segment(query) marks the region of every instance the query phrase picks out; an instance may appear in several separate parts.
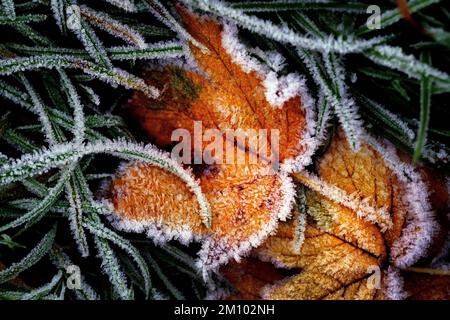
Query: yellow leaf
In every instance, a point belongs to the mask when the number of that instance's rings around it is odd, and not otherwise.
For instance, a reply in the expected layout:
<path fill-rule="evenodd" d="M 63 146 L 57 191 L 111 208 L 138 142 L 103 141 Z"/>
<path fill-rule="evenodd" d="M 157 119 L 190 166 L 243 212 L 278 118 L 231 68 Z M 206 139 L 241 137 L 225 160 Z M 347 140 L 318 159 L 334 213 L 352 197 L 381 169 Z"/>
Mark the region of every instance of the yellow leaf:
<path fill-rule="evenodd" d="M 266 287 L 263 296 L 268 299 L 394 299 L 406 298 L 400 274 L 396 266 L 403 267 L 417 262 L 420 257 L 424 256 L 436 232 L 433 215 L 428 211 L 427 221 L 419 221 L 411 218 L 411 214 L 418 215 L 413 211 L 417 202 L 411 203 L 407 196 L 413 187 L 402 177 L 388 163 L 387 154 L 382 154 L 369 144 L 364 144 L 358 152 L 352 151 L 342 134 L 338 133 L 334 138 L 330 147 L 318 166 L 319 178 L 314 178 L 310 175 L 294 174 L 296 178 L 314 189 L 306 192 L 306 209 L 308 217 L 303 243 L 300 252 L 296 252 L 293 245 L 295 238 L 295 220 L 281 225 L 275 235 L 269 238 L 263 245 L 256 249 L 256 254 L 264 260 L 272 261 L 279 267 L 302 270 L 298 274 Z M 369 207 L 373 209 L 372 214 L 387 213 L 392 223 L 387 231 L 380 226 L 385 219 L 379 220 L 372 217 L 357 214 L 358 207 L 370 212 Z M 345 197 L 350 193 L 354 196 L 344 201 L 336 196 Z M 426 203 L 427 199 L 415 199 Z M 411 176 L 414 172 L 408 171 Z"/>

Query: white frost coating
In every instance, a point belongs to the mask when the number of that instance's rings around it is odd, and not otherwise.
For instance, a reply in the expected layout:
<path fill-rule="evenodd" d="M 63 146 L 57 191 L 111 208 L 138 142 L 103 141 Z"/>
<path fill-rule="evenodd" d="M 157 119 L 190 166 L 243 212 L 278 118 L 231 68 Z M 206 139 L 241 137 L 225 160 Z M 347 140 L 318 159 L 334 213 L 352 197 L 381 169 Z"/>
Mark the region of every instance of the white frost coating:
<path fill-rule="evenodd" d="M 199 258 L 196 263 L 199 268 L 202 272 L 204 279 L 208 279 L 210 272 L 216 272 L 220 266 L 229 262 L 231 258 L 239 262 L 241 257 L 247 254 L 253 248 L 258 246 L 270 235 L 275 231 L 278 225 L 278 221 L 284 221 L 289 217 L 292 207 L 295 195 L 295 188 L 291 178 L 285 172 L 278 175 L 282 183 L 279 191 L 283 199 L 275 202 L 276 205 L 273 209 L 270 215 L 270 221 L 264 227 L 248 238 L 248 241 L 242 241 L 236 244 L 234 239 L 220 239 L 208 238 L 203 244 L 199 254 Z"/>
<path fill-rule="evenodd" d="M 445 151 L 446 147 L 443 143 L 437 142 L 432 141 L 428 143 L 427 144 L 422 152 L 423 156 L 427 158 L 431 163 L 435 164 L 436 162 L 447 163 L 450 161 L 450 156 L 446 150 Z"/>
<path fill-rule="evenodd" d="M 302 78 L 298 80 L 300 84 L 298 93 L 301 99 L 301 107 L 305 115 L 305 123 L 306 125 L 303 131 L 299 143 L 302 151 L 303 152 L 294 159 L 287 159 L 282 163 L 281 168 L 284 171 L 289 172 L 302 171 L 304 168 L 312 163 L 312 157 L 323 141 L 320 136 L 316 136 L 317 116 L 315 106 L 315 102 L 308 92 L 305 79 Z"/>
<path fill-rule="evenodd" d="M 385 141 L 384 146 L 374 138 L 368 137 L 368 143 L 376 149 L 383 157 L 388 166 L 405 186 L 405 190 L 404 201 L 407 206 L 408 210 L 406 217 L 406 226 L 403 230 L 401 235 L 394 243 L 391 248 L 391 259 L 395 266 L 402 268 L 408 267 L 415 263 L 423 256 L 430 245 L 438 229 L 438 226 L 428 198 L 429 193 L 427 184 L 422 179 L 419 173 L 411 166 L 401 161 L 398 157 L 394 146 Z"/>
<path fill-rule="evenodd" d="M 268 65 L 268 66 L 276 72 L 279 72 L 283 70 L 286 66 L 286 60 L 279 52 L 275 51 L 270 51 L 268 52 L 260 51 L 266 55 L 262 56 L 266 58 L 264 60 Z"/>
<path fill-rule="evenodd" d="M 85 135 L 86 128 L 85 127 L 85 118 L 83 110 L 83 106 L 81 102 L 78 94 L 73 84 L 67 75 L 66 72 L 61 69 L 57 69 L 61 79 L 61 83 L 66 90 L 66 95 L 72 108 L 74 109 L 74 122 L 75 124 L 73 128 L 74 143 L 79 144 L 83 142 Z"/>
<path fill-rule="evenodd" d="M 116 213 L 107 216 L 111 223 L 116 229 L 127 232 L 142 233 L 146 234 L 157 245 L 162 245 L 172 240 L 176 240 L 185 245 L 187 245 L 193 241 L 200 241 L 202 238 L 195 234 L 190 227 L 186 225 L 176 229 L 169 228 L 161 219 L 135 220 L 125 219 L 118 214 Z"/>
<path fill-rule="evenodd" d="M 363 123 L 359 115 L 357 107 L 353 98 L 349 95 L 347 87 L 345 83 L 345 73 L 341 64 L 336 56 L 329 54 L 323 54 L 323 61 L 311 52 L 298 48 L 297 52 L 308 68 L 313 78 L 327 99 L 327 101 L 333 108 L 334 113 L 338 118 L 349 142 L 353 150 L 358 150 L 361 144 L 362 137 L 366 134 L 363 125 Z M 327 74 L 325 76 L 320 66 L 324 60 Z M 333 83 L 330 85 L 330 81 Z"/>
<path fill-rule="evenodd" d="M 298 93 L 301 89 L 302 82 L 300 76 L 292 73 L 285 76 L 278 77 L 277 73 L 272 71 L 267 74 L 263 82 L 265 89 L 265 95 L 267 100 L 273 107 L 277 108 L 281 108 L 285 102 L 298 95 Z"/>
<path fill-rule="evenodd" d="M 335 52 L 343 54 L 354 52 L 359 52 L 370 48 L 383 41 L 383 38 L 376 37 L 370 40 L 364 40 L 360 41 L 351 39 L 347 40 L 340 38 L 329 37 L 324 39 L 320 38 L 315 38 L 302 36 L 286 26 L 282 26 L 276 25 L 269 20 L 263 20 L 256 17 L 247 15 L 240 10 L 230 7 L 226 2 L 211 0 L 204 0 L 193 2 L 189 0 L 182 0 L 187 5 L 193 5 L 207 12 L 216 14 L 236 23 L 242 27 L 254 32 L 285 44 L 290 44 L 312 50 L 319 50 L 325 52 Z"/>
<path fill-rule="evenodd" d="M 108 15 L 102 12 L 98 12 L 84 5 L 80 6 L 80 11 L 83 16 L 85 16 L 90 23 L 110 34 L 123 40 L 130 44 L 142 49 L 147 47 L 144 37 L 135 30 L 131 28 L 127 25 L 120 22 L 114 19 Z"/>
<path fill-rule="evenodd" d="M 145 49 L 139 49 L 133 46 L 119 46 L 109 47 L 107 50 L 113 60 L 132 60 L 134 61 L 140 59 L 160 59 L 179 58 L 184 57 L 187 51 L 185 48 L 185 44 L 179 41 L 161 41 L 156 43 L 148 44 Z"/>
<path fill-rule="evenodd" d="M 265 253 L 260 251 L 256 251 L 258 252 L 252 252 L 251 256 L 253 256 L 261 261 L 270 263 L 273 265 L 278 269 L 291 269 L 291 266 L 284 263 L 276 257 Z M 299 253 L 294 252 L 294 254 L 298 254 Z"/>
<path fill-rule="evenodd" d="M 1 75 L 9 75 L 21 71 L 34 70 L 42 68 L 52 69 L 55 68 L 70 68 L 81 69 L 86 73 L 103 81 L 113 86 L 118 84 L 123 86 L 128 89 L 133 89 L 141 91 L 151 98 L 156 98 L 160 95 L 159 91 L 155 88 L 146 84 L 144 80 L 133 75 L 121 69 L 117 68 L 106 69 L 89 61 L 80 59 L 73 56 L 64 56 L 56 54 L 51 54 L 53 55 L 22 57 L 0 60 Z M 26 101 L 19 100 L 19 98 L 8 95 L 9 98 L 28 108 Z"/>
<path fill-rule="evenodd" d="M 412 55 L 405 54 L 401 48 L 388 46 L 389 45 L 381 45 L 375 47 L 366 53 L 367 57 L 376 63 L 405 73 L 411 77 L 419 80 L 424 76 L 431 77 L 446 82 L 450 81 L 450 76 L 443 72 L 434 68 L 429 65 L 418 60 Z"/>
<path fill-rule="evenodd" d="M 82 257 L 89 257 L 89 250 L 84 230 L 82 226 L 83 213 L 82 208 L 82 201 L 78 192 L 73 189 L 71 183 L 66 182 L 65 186 L 66 190 L 66 198 L 70 206 L 68 211 L 68 215 L 69 225 L 73 238 Z"/>
<path fill-rule="evenodd" d="M 63 24 L 65 20 L 64 13 L 64 4 L 62 1 L 58 0 L 51 0 L 50 4 L 53 15 L 54 18 L 57 25 L 61 32 L 62 30 L 63 32 Z"/>
<path fill-rule="evenodd" d="M 370 198 L 360 199 L 360 194 L 349 194 L 343 190 L 333 185 L 329 184 L 318 177 L 307 172 L 303 172 L 300 174 L 304 177 L 301 182 L 314 191 L 315 191 L 331 200 L 344 206 L 356 212 L 357 216 L 371 223 L 374 223 L 380 226 L 382 232 L 383 232 L 392 227 L 392 221 L 389 212 L 384 208 L 374 208 L 369 204 Z"/>
<path fill-rule="evenodd" d="M 249 73 L 255 70 L 260 76 L 264 77 L 264 74 L 268 71 L 266 67 L 250 55 L 245 45 L 241 43 L 238 37 L 238 29 L 234 24 L 223 22 L 223 30 L 221 36 L 221 41 L 223 49 L 231 56 L 232 62 L 240 66 L 244 72 Z"/>
<path fill-rule="evenodd" d="M 394 267 L 390 266 L 384 273 L 383 280 L 383 291 L 387 299 L 392 300 L 404 300 L 408 296 L 404 289 L 404 284 L 403 279 L 398 269 Z"/>
<path fill-rule="evenodd" d="M 26 77 L 21 73 L 20 79 L 27 91 L 29 95 L 33 105 L 33 112 L 37 114 L 42 125 L 42 129 L 44 136 L 49 144 L 49 145 L 53 145 L 57 143 L 57 139 L 50 120 L 48 114 L 46 107 L 45 107 L 41 98 L 34 89 L 33 87 Z"/>
<path fill-rule="evenodd" d="M 46 172 L 53 168 L 66 165 L 79 159 L 81 155 L 71 151 L 76 147 L 71 144 L 62 144 L 60 145 L 55 145 L 50 149 L 44 149 L 31 153 L 25 154 L 20 158 L 16 159 L 12 159 L 6 163 L 0 166 L 0 185 L 4 185 L 16 181 L 21 180 L 31 175 L 38 175 Z"/>
<path fill-rule="evenodd" d="M 132 292 L 128 287 L 127 278 L 123 272 L 120 268 L 120 265 L 116 255 L 111 249 L 111 248 L 105 240 L 98 237 L 94 237 L 94 241 L 96 245 L 98 252 L 98 257 L 102 259 L 101 265 L 102 271 L 108 276 L 113 287 L 116 292 L 121 298 L 125 300 L 130 299 Z"/>

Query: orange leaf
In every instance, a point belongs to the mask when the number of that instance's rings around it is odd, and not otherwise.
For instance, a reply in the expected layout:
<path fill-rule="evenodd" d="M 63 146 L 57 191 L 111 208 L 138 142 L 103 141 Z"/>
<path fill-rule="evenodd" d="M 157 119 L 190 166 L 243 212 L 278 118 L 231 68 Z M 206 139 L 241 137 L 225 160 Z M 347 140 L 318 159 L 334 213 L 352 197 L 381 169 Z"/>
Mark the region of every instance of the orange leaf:
<path fill-rule="evenodd" d="M 249 56 L 245 48 L 236 38 L 234 26 L 220 24 L 209 18 L 198 18 L 182 7 L 178 7 L 179 14 L 192 37 L 205 46 L 208 53 L 191 44 L 190 48 L 198 70 L 192 66 L 184 68 L 172 65 L 147 71 L 145 76 L 148 82 L 163 90 L 160 100 L 152 100 L 137 92 L 129 103 L 130 109 L 140 122 L 150 138 L 160 147 L 170 147 L 173 143 L 170 136 L 175 129 L 186 129 L 195 139 L 195 123 L 200 120 L 204 129 L 217 129 L 224 138 L 223 150 L 225 155 L 234 154 L 234 161 L 195 167 L 202 190 L 210 204 L 212 215 L 212 229 L 204 228 L 198 216 L 198 206 L 190 192 L 176 176 L 150 165 L 137 164 L 126 168 L 112 184 L 112 198 L 116 211 L 117 225 L 123 229 L 145 232 L 156 241 L 178 239 L 185 243 L 194 239 L 203 241 L 199 262 L 205 270 L 216 269 L 231 258 L 237 259 L 264 240 L 276 227 L 279 219 L 285 219 L 289 214 L 294 194 L 293 185 L 287 171 L 308 165 L 317 143 L 313 138 L 314 118 L 310 99 L 305 91 L 303 80 L 296 74 L 281 77 Z M 279 145 L 271 137 L 268 142 L 269 159 L 278 154 L 282 169 L 276 171 L 266 162 L 251 163 L 248 156 L 259 148 L 255 141 L 249 141 L 245 148 L 228 139 L 226 133 L 228 129 L 255 130 L 279 130 Z M 244 163 L 237 162 L 240 156 L 246 157 Z M 204 145 L 197 153 L 205 151 Z M 211 155 L 217 159 L 220 155 Z"/>

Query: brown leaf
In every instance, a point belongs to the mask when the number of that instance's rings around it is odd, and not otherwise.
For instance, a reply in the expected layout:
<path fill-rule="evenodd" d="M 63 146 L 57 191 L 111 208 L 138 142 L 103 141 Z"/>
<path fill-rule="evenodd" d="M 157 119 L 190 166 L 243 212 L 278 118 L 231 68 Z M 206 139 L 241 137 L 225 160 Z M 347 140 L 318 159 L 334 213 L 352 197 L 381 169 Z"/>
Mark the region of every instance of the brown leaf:
<path fill-rule="evenodd" d="M 427 274 L 423 274 L 411 272 L 402 272 L 405 284 L 405 289 L 408 294 L 408 299 L 415 300 L 450 300 L 450 275 L 444 276 L 440 276 Z"/>
<path fill-rule="evenodd" d="M 221 273 L 230 283 L 237 290 L 226 298 L 228 299 L 233 300 L 257 300 L 261 299 L 261 290 L 266 286 L 282 279 L 283 275 L 271 264 L 252 258 L 247 258 L 240 263 L 233 262 L 221 268 Z"/>

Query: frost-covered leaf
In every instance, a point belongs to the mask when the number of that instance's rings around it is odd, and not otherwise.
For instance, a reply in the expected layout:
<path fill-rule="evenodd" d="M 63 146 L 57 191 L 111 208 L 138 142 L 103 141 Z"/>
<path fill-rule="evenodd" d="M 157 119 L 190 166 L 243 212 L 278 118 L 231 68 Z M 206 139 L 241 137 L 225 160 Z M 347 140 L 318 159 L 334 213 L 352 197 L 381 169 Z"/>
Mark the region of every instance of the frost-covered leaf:
<path fill-rule="evenodd" d="M 93 234 L 96 236 L 110 241 L 119 247 L 127 253 L 131 257 L 138 267 L 141 274 L 144 280 L 144 287 L 145 293 L 147 296 L 150 292 L 151 284 L 150 273 L 146 263 L 144 259 L 139 252 L 129 241 L 118 235 L 114 232 L 103 225 L 99 222 L 93 222 L 88 219 L 84 219 L 83 225 Z"/>
<path fill-rule="evenodd" d="M 389 45 L 380 45 L 368 50 L 364 53 L 368 58 L 381 65 L 387 67 L 406 73 L 410 77 L 420 80 L 424 77 L 428 77 L 434 79 L 438 84 L 449 87 L 450 77 L 448 74 L 436 69 L 428 64 L 420 61 L 413 56 L 405 54 L 401 48 L 388 46 Z"/>
<path fill-rule="evenodd" d="M 414 163 L 418 161 L 422 153 L 422 151 L 426 143 L 427 134 L 430 118 L 431 97 L 431 93 L 432 81 L 429 76 L 423 76 L 420 82 L 420 123 L 418 132 L 417 136 L 417 140 L 415 143 L 415 149 L 413 159 Z M 429 63 L 429 56 L 425 55 L 422 59 L 425 63 Z"/>
<path fill-rule="evenodd" d="M 51 7 L 53 15 L 54 18 L 58 27 L 63 34 L 65 34 L 67 29 L 65 11 L 64 0 L 51 0 Z"/>
<path fill-rule="evenodd" d="M 204 128 L 216 128 L 225 139 L 224 152 L 235 153 L 240 157 L 257 149 L 256 145 L 249 145 L 249 152 L 226 139 L 226 129 L 276 129 L 280 132 L 279 145 L 273 143 L 268 149 L 272 150 L 266 158 L 278 153 L 283 169 L 270 174 L 271 165 L 262 161 L 254 165 L 245 160 L 242 165 L 236 159 L 224 164 L 220 161 L 199 175 L 201 188 L 211 206 L 212 218 L 210 231 L 203 225 L 198 204 L 182 181 L 175 176 L 151 165 L 133 164 L 121 170 L 112 184 L 112 198 L 116 211 L 116 224 L 119 228 L 147 233 L 155 242 L 164 242 L 170 239 L 176 239 L 184 243 L 196 239 L 204 239 L 199 262 L 204 272 L 216 268 L 233 257 L 237 258 L 259 243 L 276 227 L 278 219 L 284 219 L 290 210 L 293 197 L 293 185 L 286 172 L 294 167 L 301 168 L 310 163 L 310 155 L 317 145 L 313 135 L 314 115 L 310 106 L 311 101 L 305 90 L 305 83 L 298 75 L 292 74 L 280 77 L 251 58 L 245 48 L 234 35 L 236 30 L 230 25 L 221 26 L 211 19 L 199 19 L 184 9 L 179 8 L 186 30 L 198 41 L 206 46 L 207 52 L 191 44 L 190 48 L 199 66 L 205 71 L 207 78 L 193 71 L 170 66 L 162 70 L 152 70 L 147 73 L 147 81 L 158 87 L 167 87 L 160 100 L 150 100 L 137 93 L 130 105 L 151 138 L 161 147 L 171 145 L 171 133 L 178 128 L 186 129 L 193 137 L 194 121 L 202 121 Z"/>
<path fill-rule="evenodd" d="M 22 272 L 26 270 L 32 266 L 40 260 L 51 248 L 53 244 L 56 231 L 56 224 L 52 228 L 30 252 L 20 262 L 14 263 L 5 270 L 0 271 L 0 283 L 3 283 L 12 279 Z"/>
<path fill-rule="evenodd" d="M 86 6 L 81 6 L 80 11 L 81 15 L 91 24 L 109 33 L 114 36 L 119 38 L 123 40 L 129 44 L 137 47 L 143 49 L 147 47 L 146 41 L 137 31 L 126 25 L 112 18 L 108 15 L 102 12 L 98 12 Z"/>
<path fill-rule="evenodd" d="M 99 298 L 98 294 L 95 291 L 86 281 L 82 273 L 80 276 L 80 288 L 74 288 L 75 294 L 79 300 L 98 300 Z M 61 249 L 54 247 L 49 254 L 52 261 L 55 266 L 62 271 L 66 272 L 68 267 L 75 264 L 71 260 Z"/>
<path fill-rule="evenodd" d="M 81 195 L 75 180 L 75 175 L 72 173 L 70 178 L 65 185 L 66 193 L 66 197 L 70 205 L 69 210 L 69 222 L 72 233 L 74 239 L 77 244 L 81 256 L 85 257 L 89 256 L 89 249 L 88 245 L 87 240 L 82 222 L 84 215 L 82 205 L 82 195 Z M 80 170 L 78 166 L 77 170 Z"/>
<path fill-rule="evenodd" d="M 89 24 L 85 21 L 80 12 L 80 7 L 73 5 L 66 8 L 66 14 L 70 17 L 71 21 L 71 26 L 70 30 L 77 36 L 87 52 L 88 52 L 94 61 L 96 62 L 102 67 L 106 69 L 112 69 L 112 64 L 107 54 L 103 44 Z"/>
<path fill-rule="evenodd" d="M 163 59 L 180 57 L 186 54 L 185 49 L 182 43 L 173 41 L 163 41 L 154 43 L 148 44 L 146 48 L 138 48 L 134 46 L 117 46 L 105 48 L 108 54 L 112 60 L 126 60 L 149 59 Z M 32 46 L 13 44 L 8 44 L 8 47 L 18 52 L 29 55 L 54 55 L 56 54 L 61 55 L 66 55 L 70 57 L 76 57 L 84 59 L 89 59 L 89 55 L 84 50 L 64 48 L 56 46 L 52 47 Z"/>
<path fill-rule="evenodd" d="M 129 300 L 133 298 L 134 294 L 132 289 L 128 285 L 127 280 L 121 269 L 119 262 L 114 252 L 106 240 L 102 238 L 96 237 L 94 238 L 98 251 L 99 258 L 102 260 L 102 268 L 104 272 L 109 278 L 110 282 L 112 285 L 117 296 L 124 300 Z"/>
<path fill-rule="evenodd" d="M 18 58 L 4 59 L 0 61 L 0 75 L 10 75 L 21 71 L 30 70 L 34 70 L 42 68 L 46 68 L 50 69 L 57 68 L 68 68 L 81 69 L 87 74 L 95 77 L 110 84 L 119 84 L 129 89 L 140 90 L 150 97 L 155 97 L 159 96 L 159 92 L 156 88 L 149 86 L 141 79 L 123 70 L 117 68 L 109 69 L 88 61 L 69 56 L 64 56 L 55 54 L 43 57 L 41 56 L 36 56 L 24 58 Z"/>
<path fill-rule="evenodd" d="M 303 269 L 299 274 L 268 286 L 263 291 L 263 297 L 277 299 L 399 299 L 406 297 L 402 287 L 402 281 L 397 267 L 404 268 L 413 264 L 426 254 L 436 235 L 436 224 L 427 197 L 426 186 L 418 174 L 407 165 L 400 162 L 394 154 L 389 154 L 379 145 L 375 147 L 365 143 L 357 153 L 351 150 L 341 133 L 335 137 L 329 149 L 319 163 L 319 179 L 297 174 L 296 177 L 310 188 L 306 196 L 307 213 L 311 217 L 306 226 L 304 243 L 299 253 L 295 253 L 293 245 L 295 226 L 292 222 L 282 225 L 275 236 L 269 238 L 264 245 L 257 249 L 257 254 L 264 259 L 272 261 L 279 267 Z M 378 272 L 379 287 L 376 279 L 372 272 Z"/>
<path fill-rule="evenodd" d="M 262 1 L 240 2 L 235 2 L 231 3 L 232 8 L 240 9 L 244 12 L 277 12 L 299 10 L 322 10 L 341 11 L 355 13 L 366 13 L 367 9 L 367 4 L 363 3 L 328 0 L 312 1 L 301 1 L 279 0 L 274 1 Z"/>
<path fill-rule="evenodd" d="M 83 109 L 83 105 L 82 105 L 78 94 L 74 86 L 69 78 L 66 73 L 62 70 L 58 70 L 61 80 L 62 87 L 63 87 L 67 97 L 69 104 L 74 110 L 74 116 L 73 118 L 75 123 L 73 132 L 74 138 L 75 143 L 82 143 L 84 139 L 85 135 L 85 119 Z"/>
<path fill-rule="evenodd" d="M 62 174 L 55 186 L 49 190 L 46 195 L 38 204 L 38 205 L 29 210 L 29 211 L 18 218 L 4 225 L 0 226 L 0 231 L 3 231 L 20 226 L 26 223 L 28 227 L 37 222 L 48 212 L 50 208 L 59 198 L 64 188 L 65 183 L 67 182 L 73 169 L 73 166 L 66 169 Z M 24 228 L 21 229 L 24 230 Z"/>
<path fill-rule="evenodd" d="M 21 82 L 23 83 L 27 91 L 30 96 L 36 114 L 38 114 L 41 123 L 43 128 L 44 137 L 45 136 L 47 141 L 51 146 L 57 142 L 57 138 L 55 134 L 55 130 L 52 125 L 51 121 L 48 115 L 48 112 L 42 101 L 40 97 L 34 89 L 31 84 L 24 75 L 20 75 Z"/>

